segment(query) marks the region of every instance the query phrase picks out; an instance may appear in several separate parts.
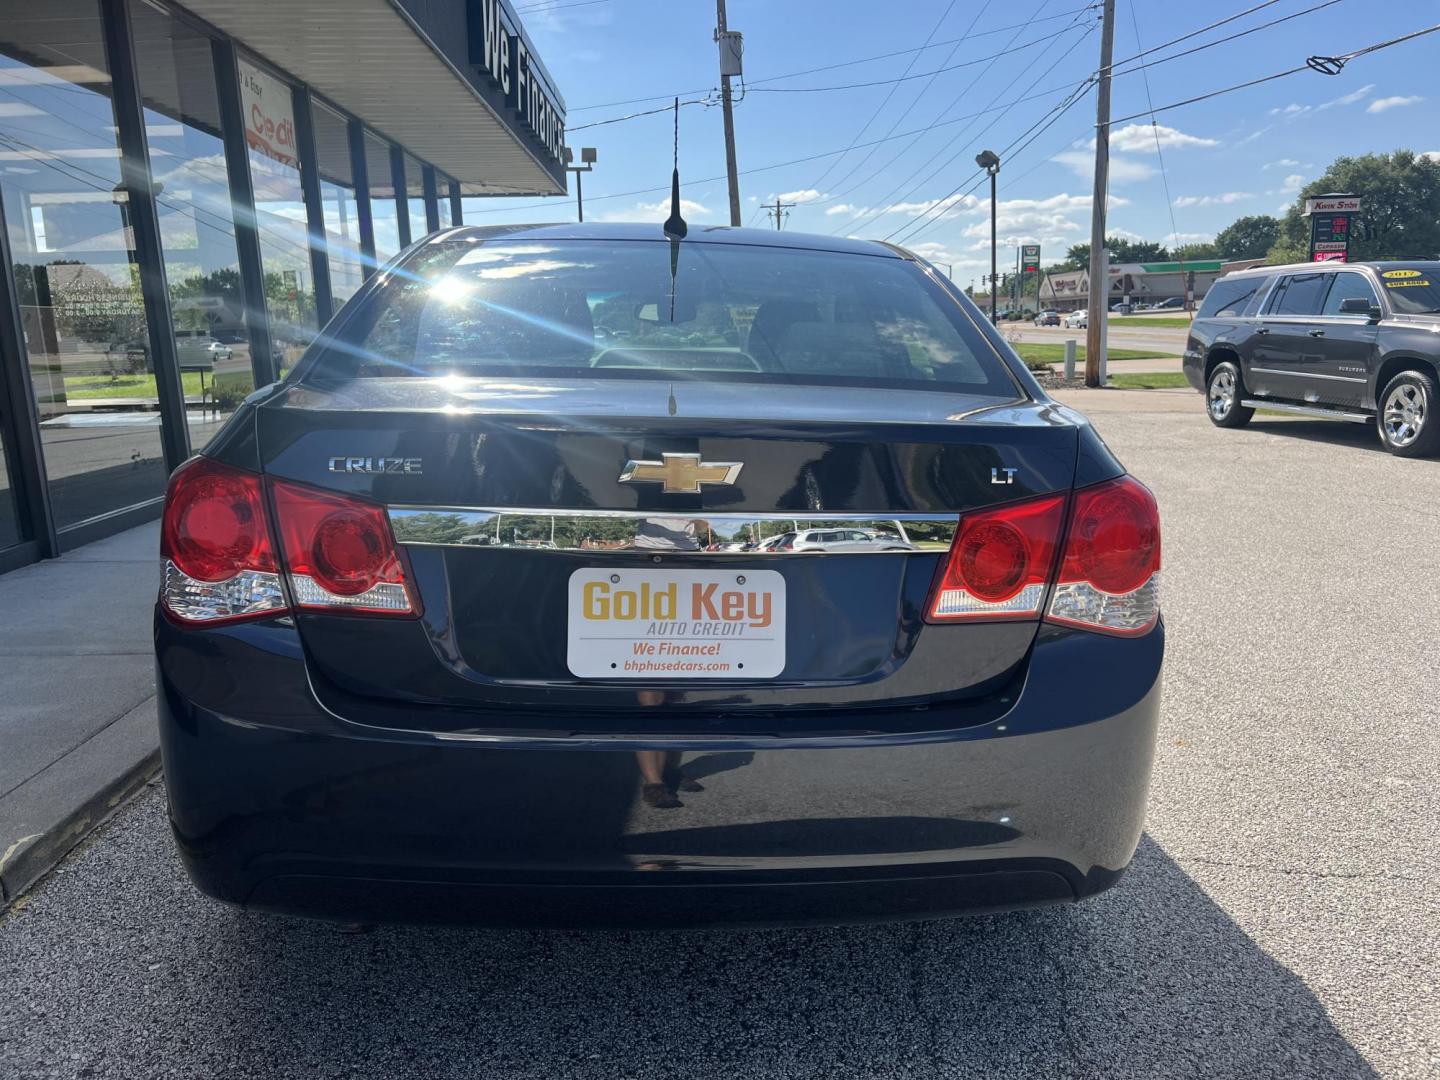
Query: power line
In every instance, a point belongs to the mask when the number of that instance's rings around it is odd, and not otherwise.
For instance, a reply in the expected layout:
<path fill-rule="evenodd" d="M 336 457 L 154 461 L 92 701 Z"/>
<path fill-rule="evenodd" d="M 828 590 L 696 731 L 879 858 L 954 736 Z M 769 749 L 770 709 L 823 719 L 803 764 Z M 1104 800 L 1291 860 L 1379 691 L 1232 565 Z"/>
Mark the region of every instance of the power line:
<path fill-rule="evenodd" d="M 921 54 L 917 52 L 910 59 L 900 80 L 893 81 L 888 92 L 869 117 L 856 133 L 845 153 L 852 149 L 889 102 L 898 88 L 900 82 L 906 78 Z M 950 0 L 927 36 L 924 43 L 927 47 L 955 5 L 956 0 Z M 830 162 L 809 188 L 818 190 L 819 185 L 843 158 L 843 154 Z"/>
<path fill-rule="evenodd" d="M 1440 31 L 1440 23 L 1402 36 L 1384 41 L 1339 56 L 1310 56 L 1303 65 L 1257 78 L 1143 112 L 1111 120 L 1111 126 L 1144 116 L 1181 107 L 1309 70 L 1314 70 L 1326 75 L 1336 75 L 1351 60 L 1430 34 Z"/>
<path fill-rule="evenodd" d="M 659 108 L 651 109 L 571 127 L 566 128 L 568 134 L 595 127 L 608 125 L 641 117 L 663 113 L 671 113 L 677 104 L 673 103 Z M 681 101 L 677 102 L 679 106 L 697 105 L 712 106 L 718 102 L 706 98 Z"/>
<path fill-rule="evenodd" d="M 1126 75 L 1203 51 L 1238 39 L 1329 7 L 1343 0 L 1324 0 L 1312 6 L 1206 43 L 1120 71 L 1112 71 L 1113 76 Z M 1141 52 L 1137 57 L 1147 54 Z"/>
<path fill-rule="evenodd" d="M 1281 0 L 1265 0 L 1263 2 L 1192 31 L 1129 57 L 1111 63 L 1112 69 L 1131 62 L 1150 53 L 1156 52 L 1232 22 L 1281 2 Z"/>
<path fill-rule="evenodd" d="M 516 7 L 516 14 L 548 13 L 552 11 L 611 2 L 611 0 L 574 0 L 574 2 L 562 3 L 535 3 L 525 7 Z"/>
<path fill-rule="evenodd" d="M 892 212 L 888 209 L 896 192 L 908 182 L 908 178 L 889 191 L 879 202 L 879 206 L 858 215 L 839 230 L 832 230 L 832 235 L 842 231 L 848 231 L 857 224 L 870 225 Z M 898 202 L 904 203 L 920 190 L 964 152 L 963 148 L 952 153 L 938 166 L 909 188 Z M 1012 102 L 1000 109 L 998 114 L 977 133 L 977 137 L 986 133 L 1012 108 L 1027 99 L 1022 98 Z M 1074 51 L 1095 29 L 1091 25 L 1082 36 L 1074 40 L 1055 62 L 1060 63 Z M 1008 92 L 1027 72 L 1022 68 L 992 99 L 992 105 Z M 1068 83 L 1062 86 L 1050 88 L 1034 96 L 1046 97 L 1057 91 L 1074 92 L 1074 84 Z M 919 172 L 927 167 L 945 152 L 946 147 L 941 146 L 914 171 Z M 968 125 L 956 136 L 955 143 L 974 125 Z M 1094 79 L 1094 72 L 1086 78 Z M 986 72 L 981 72 L 979 77 L 983 77 Z"/>
<path fill-rule="evenodd" d="M 941 40 L 917 47 L 899 50 L 762 78 L 748 81 L 752 88 L 759 85 L 872 62 L 925 51 L 929 49 L 994 35 L 1013 30 L 1027 29 L 1038 23 L 1051 21 L 1072 16 L 1094 8 L 1093 3 L 1082 7 L 1027 21 L 968 34 L 962 37 Z M 674 92 L 568 108 L 570 114 L 598 109 L 663 100 L 670 100 L 677 96 L 684 97 L 713 91 L 714 87 Z"/>
<path fill-rule="evenodd" d="M 1075 27 L 1070 25 L 1052 33 L 1032 40 L 1022 45 L 1007 49 L 982 57 L 939 68 L 932 71 L 903 75 L 897 78 L 818 87 L 788 88 L 773 88 L 751 85 L 750 90 L 757 93 L 816 93 L 837 91 L 901 83 L 919 78 L 932 77 L 941 73 L 991 62 L 998 57 L 1024 51 L 1061 36 Z"/>

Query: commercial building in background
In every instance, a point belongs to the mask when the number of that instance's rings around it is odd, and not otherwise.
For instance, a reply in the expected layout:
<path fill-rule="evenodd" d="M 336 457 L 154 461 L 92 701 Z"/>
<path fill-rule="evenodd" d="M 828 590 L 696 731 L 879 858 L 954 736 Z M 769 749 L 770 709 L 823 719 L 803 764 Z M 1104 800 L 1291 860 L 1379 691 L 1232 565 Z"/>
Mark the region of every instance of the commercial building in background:
<path fill-rule="evenodd" d="M 1125 300 L 1135 303 L 1155 304 L 1170 298 L 1186 299 L 1187 283 L 1193 273 L 1193 299 L 1198 304 L 1216 279 L 1224 273 L 1260 264 L 1262 259 L 1225 262 L 1214 260 L 1177 262 L 1116 264 L 1110 266 L 1107 306 Z M 1047 274 L 1040 285 L 1039 307 L 1060 310 L 1077 310 L 1091 306 L 1088 269 Z"/>
<path fill-rule="evenodd" d="M 0 572 L 157 517 L 168 471 L 205 442 L 240 397 L 284 372 L 345 299 L 413 238 L 461 222 L 467 196 L 564 194 L 564 102 L 506 0 L 136 0 L 0 0 Z"/>

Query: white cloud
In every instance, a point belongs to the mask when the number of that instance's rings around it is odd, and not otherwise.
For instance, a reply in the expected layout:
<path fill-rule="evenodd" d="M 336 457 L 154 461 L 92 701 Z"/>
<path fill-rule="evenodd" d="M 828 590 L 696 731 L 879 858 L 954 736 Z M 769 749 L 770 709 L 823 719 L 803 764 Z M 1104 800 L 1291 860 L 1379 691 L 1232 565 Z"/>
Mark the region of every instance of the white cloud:
<path fill-rule="evenodd" d="M 1164 125 L 1131 124 L 1111 131 L 1110 144 L 1112 151 L 1127 152 L 1149 152 L 1155 149 L 1157 137 L 1162 148 L 1182 148 L 1211 147 L 1219 145 L 1219 140 L 1190 135 Z"/>
<path fill-rule="evenodd" d="M 1201 232 L 1179 232 L 1165 238 L 1165 242 L 1169 243 L 1184 244 L 1206 243 L 1214 240 L 1214 234 Z"/>
<path fill-rule="evenodd" d="M 1298 192 L 1304 184 L 1306 179 L 1304 175 L 1296 173 L 1287 175 L 1284 179 L 1279 190 L 1281 194 L 1292 193 Z"/>
<path fill-rule="evenodd" d="M 827 216 L 837 216 L 842 214 L 846 214 L 854 216 L 862 212 L 862 208 L 853 204 L 845 203 L 838 203 L 827 208 L 824 212 Z"/>
<path fill-rule="evenodd" d="M 1254 197 L 1250 192 L 1232 191 L 1209 195 L 1197 196 L 1188 195 L 1176 197 L 1173 202 L 1176 207 L 1187 207 L 1228 205 Z"/>
<path fill-rule="evenodd" d="M 942 199 L 932 199 L 920 201 L 893 203 L 884 208 L 884 213 L 898 213 L 913 217 L 930 213 L 938 204 L 945 203 L 945 208 L 939 212 L 930 216 L 936 220 L 952 218 L 981 205 L 988 207 L 988 200 L 983 202 L 972 195 L 967 195 L 947 202 Z"/>
<path fill-rule="evenodd" d="M 1155 169 L 1148 164 L 1121 157 L 1112 156 L 1109 163 L 1109 178 L 1112 183 L 1123 183 L 1147 179 L 1155 174 Z M 1094 166 L 1093 154 L 1083 151 L 1076 150 L 1063 152 L 1054 156 L 1053 160 L 1072 169 L 1079 177 L 1086 178 L 1093 176 Z"/>
<path fill-rule="evenodd" d="M 1416 94 L 1407 96 L 1394 96 L 1378 98 L 1370 102 L 1366 111 L 1371 114 L 1378 114 L 1393 108 L 1406 106 L 1419 103 L 1426 99 Z"/>
<path fill-rule="evenodd" d="M 1292 168 L 1301 166 L 1301 162 L 1295 159 L 1289 158 L 1283 158 L 1262 165 L 1262 171 L 1278 168 Z"/>
<path fill-rule="evenodd" d="M 1363 99 L 1373 91 L 1375 84 L 1367 84 L 1356 90 L 1316 105 L 1305 105 L 1294 103 L 1270 109 L 1268 115 L 1281 117 L 1288 120 L 1307 113 L 1327 110 L 1335 107 L 1352 105 Z"/>
<path fill-rule="evenodd" d="M 669 198 L 664 198 L 653 203 L 638 202 L 630 209 L 607 211 L 597 215 L 597 220 L 626 222 L 645 221 L 663 222 L 671 213 L 671 203 Z M 681 198 L 681 215 L 690 220 L 711 217 L 713 212 L 706 206 L 693 200 Z"/>
<path fill-rule="evenodd" d="M 812 188 L 781 193 L 777 196 L 773 194 L 768 197 L 772 201 L 777 198 L 782 202 L 790 202 L 799 205 L 823 199 L 827 194 Z"/>
<path fill-rule="evenodd" d="M 1274 125 L 1266 125 L 1256 130 L 1239 141 L 1234 145 L 1237 147 L 1244 146 L 1261 138 L 1271 130 Z"/>
<path fill-rule="evenodd" d="M 1430 151 L 1422 152 L 1417 156 L 1440 164 L 1440 150 L 1434 150 Z"/>

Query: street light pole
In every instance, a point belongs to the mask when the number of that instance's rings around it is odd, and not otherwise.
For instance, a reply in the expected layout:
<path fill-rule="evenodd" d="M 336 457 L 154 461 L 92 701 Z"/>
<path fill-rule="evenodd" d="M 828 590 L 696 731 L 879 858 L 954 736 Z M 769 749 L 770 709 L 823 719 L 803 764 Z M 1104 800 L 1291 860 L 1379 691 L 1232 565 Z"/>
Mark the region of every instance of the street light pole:
<path fill-rule="evenodd" d="M 730 220 L 731 227 L 741 226 L 739 189 L 732 104 L 731 67 L 727 66 L 727 58 L 738 73 L 738 52 L 728 47 L 733 40 L 727 28 L 726 0 L 717 0 L 717 16 L 716 39 L 721 45 L 721 82 L 723 123 L 725 140 Z"/>
<path fill-rule="evenodd" d="M 592 147 L 581 148 L 582 166 L 573 166 L 573 150 L 567 146 L 564 151 L 567 172 L 573 173 L 576 181 L 577 211 L 579 222 L 583 223 L 583 194 L 582 173 L 592 171 L 597 158 L 596 149 Z"/>
<path fill-rule="evenodd" d="M 997 179 L 1000 166 L 1000 158 L 993 151 L 983 150 L 975 159 L 977 164 L 988 173 L 990 179 L 991 195 L 991 267 L 990 310 L 992 326 L 998 324 L 997 222 L 998 214 L 997 191 Z"/>

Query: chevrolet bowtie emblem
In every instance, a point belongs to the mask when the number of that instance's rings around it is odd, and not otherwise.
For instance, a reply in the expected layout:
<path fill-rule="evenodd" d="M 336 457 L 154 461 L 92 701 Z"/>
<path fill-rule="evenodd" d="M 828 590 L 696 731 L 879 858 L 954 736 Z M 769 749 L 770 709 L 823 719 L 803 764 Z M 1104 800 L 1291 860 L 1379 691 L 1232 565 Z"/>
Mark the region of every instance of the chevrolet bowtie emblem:
<path fill-rule="evenodd" d="M 665 493 L 700 494 L 702 484 L 734 485 L 744 463 L 736 462 L 703 462 L 697 453 L 663 453 L 661 461 L 647 460 L 629 460 L 619 478 L 620 483 L 663 483 Z"/>

